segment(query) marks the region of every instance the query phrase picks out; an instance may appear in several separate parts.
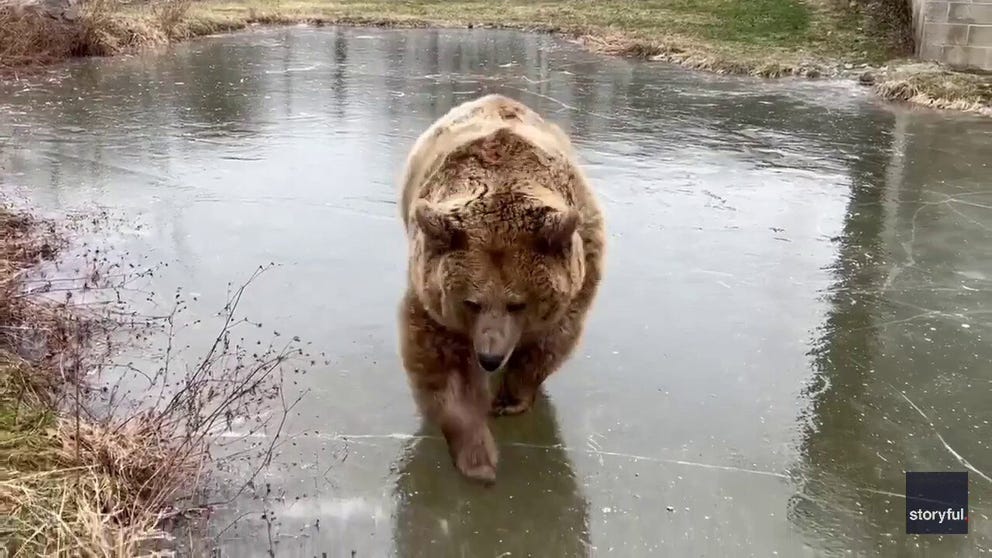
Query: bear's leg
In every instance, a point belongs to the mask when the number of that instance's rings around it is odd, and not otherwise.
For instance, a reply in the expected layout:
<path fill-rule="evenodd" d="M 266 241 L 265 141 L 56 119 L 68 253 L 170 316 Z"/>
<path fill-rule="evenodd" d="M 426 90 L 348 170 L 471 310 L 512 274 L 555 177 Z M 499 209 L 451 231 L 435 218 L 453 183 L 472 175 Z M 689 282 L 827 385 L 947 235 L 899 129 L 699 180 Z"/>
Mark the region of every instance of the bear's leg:
<path fill-rule="evenodd" d="M 507 364 L 499 390 L 491 405 L 491 413 L 498 416 L 520 414 L 530 409 L 534 402 L 540 387 L 547 378 L 559 368 L 575 347 L 580 333 L 579 327 L 563 327 L 555 334 L 546 337 L 535 343 L 519 347 L 513 354 Z"/>
<path fill-rule="evenodd" d="M 498 416 L 520 414 L 530 409 L 534 402 L 541 384 L 558 366 L 558 359 L 545 353 L 536 347 L 519 348 L 508 363 L 501 382 L 499 390 L 492 402 L 491 413 Z M 557 362 L 548 362 L 550 359 Z"/>
<path fill-rule="evenodd" d="M 438 426 L 444 435 L 453 462 L 460 472 L 470 478 L 487 482 L 495 480 L 498 453 L 495 442 L 487 423 L 490 397 L 480 375 L 470 371 L 470 376 L 476 376 L 478 380 L 472 381 L 457 370 L 448 369 L 446 373 L 442 372 L 426 375 L 411 373 L 410 378 L 416 402 L 423 416 L 430 422 Z"/>
<path fill-rule="evenodd" d="M 425 383 L 421 382 L 422 378 L 413 378 L 412 384 L 418 406 L 425 417 L 440 428 L 446 440 L 452 460 L 460 472 L 469 478 L 490 482 L 494 480 L 498 458 L 496 445 L 487 423 L 489 400 L 488 390 L 479 382 L 470 380 L 457 371 L 453 370 L 443 376 L 438 376 Z M 478 373 L 471 376 L 482 377 Z"/>
<path fill-rule="evenodd" d="M 448 398 L 440 404 L 438 423 L 447 441 L 451 458 L 460 472 L 470 478 L 486 482 L 494 482 L 498 457 L 495 441 L 487 424 L 489 398 L 488 393 L 470 389 L 468 393 Z M 449 390 L 449 394 L 457 390 L 461 379 L 460 375 L 452 375 Z"/>
<path fill-rule="evenodd" d="M 494 481 L 498 455 L 496 445 L 487 423 L 490 404 L 490 395 L 485 376 L 473 366 L 473 353 L 470 345 L 436 325 L 416 303 L 408 297 L 405 310 L 401 315 L 401 330 L 402 356 L 416 403 L 423 417 L 440 428 L 447 442 L 451 457 L 458 470 L 467 477 L 487 482 Z"/>

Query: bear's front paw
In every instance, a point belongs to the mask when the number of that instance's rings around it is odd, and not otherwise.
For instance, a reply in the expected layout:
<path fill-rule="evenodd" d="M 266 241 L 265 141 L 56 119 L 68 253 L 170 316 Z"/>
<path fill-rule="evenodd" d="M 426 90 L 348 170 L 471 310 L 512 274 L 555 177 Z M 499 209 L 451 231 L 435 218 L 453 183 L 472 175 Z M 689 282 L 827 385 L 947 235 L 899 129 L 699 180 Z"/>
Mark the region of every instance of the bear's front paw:
<path fill-rule="evenodd" d="M 493 401 L 490 410 L 491 414 L 495 416 L 507 416 L 520 414 L 530 409 L 534 401 L 534 397 L 527 397 L 519 398 L 502 391 Z"/>
<path fill-rule="evenodd" d="M 455 464 L 459 471 L 466 477 L 489 484 L 495 481 L 498 454 L 495 442 L 487 426 L 483 425 L 476 429 L 460 444 L 454 450 Z"/>

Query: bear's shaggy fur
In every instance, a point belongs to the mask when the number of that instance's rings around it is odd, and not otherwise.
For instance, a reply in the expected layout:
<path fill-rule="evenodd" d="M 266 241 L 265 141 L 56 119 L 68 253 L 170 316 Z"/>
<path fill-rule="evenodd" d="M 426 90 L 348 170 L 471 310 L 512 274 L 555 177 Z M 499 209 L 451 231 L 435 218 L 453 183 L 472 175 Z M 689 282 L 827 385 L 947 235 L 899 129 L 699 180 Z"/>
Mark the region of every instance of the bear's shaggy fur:
<path fill-rule="evenodd" d="M 603 215 L 565 133 L 524 105 L 501 95 L 488 95 L 453 108 L 420 136 L 409 154 L 403 177 L 400 206 L 409 241 L 408 286 L 400 311 L 401 353 L 415 399 L 422 414 L 442 429 L 456 467 L 469 478 L 494 481 L 498 454 L 486 417 L 524 412 L 532 405 L 541 383 L 561 365 L 576 345 L 601 279 L 605 239 Z M 487 371 L 504 370 L 495 398 L 490 395 Z"/>

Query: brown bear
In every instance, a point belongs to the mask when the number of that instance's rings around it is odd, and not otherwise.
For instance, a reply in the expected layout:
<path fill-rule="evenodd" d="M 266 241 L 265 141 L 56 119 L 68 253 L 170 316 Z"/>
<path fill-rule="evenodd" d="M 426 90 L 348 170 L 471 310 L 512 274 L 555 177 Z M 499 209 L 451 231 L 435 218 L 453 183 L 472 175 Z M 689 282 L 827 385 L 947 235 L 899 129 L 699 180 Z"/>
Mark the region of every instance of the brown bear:
<path fill-rule="evenodd" d="M 499 95 L 488 95 L 452 108 L 417 139 L 407 160 L 402 181 L 401 210 L 409 242 L 408 285 L 400 310 L 401 353 L 416 403 L 424 418 L 440 427 L 456 467 L 467 477 L 488 482 L 495 480 L 498 452 L 487 422 L 489 415 L 519 414 L 531 408 L 542 382 L 564 362 L 576 345 L 601 279 L 605 242 L 604 221 L 600 207 L 578 163 L 571 142 L 561 129 L 518 101 Z M 503 371 L 495 397 L 490 396 L 488 371 Z"/>

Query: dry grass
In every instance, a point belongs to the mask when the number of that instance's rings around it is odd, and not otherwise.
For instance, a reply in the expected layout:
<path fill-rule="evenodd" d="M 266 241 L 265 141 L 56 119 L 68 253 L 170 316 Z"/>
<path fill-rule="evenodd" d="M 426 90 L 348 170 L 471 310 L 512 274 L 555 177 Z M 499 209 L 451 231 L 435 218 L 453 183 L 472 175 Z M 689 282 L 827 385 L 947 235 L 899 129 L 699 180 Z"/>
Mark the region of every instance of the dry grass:
<path fill-rule="evenodd" d="M 10 5 L 0 5 L 0 67 L 5 66 L 12 67 L 36 64 L 46 64 L 62 60 L 74 54 L 80 39 L 81 30 L 78 25 L 58 21 L 32 13 L 19 12 Z"/>
<path fill-rule="evenodd" d="M 822 59 L 810 56 L 806 57 L 780 51 L 773 55 L 763 56 L 756 53 L 733 53 L 711 48 L 700 48 L 698 44 L 672 39 L 661 41 L 649 41 L 634 39 L 621 34 L 617 35 L 583 34 L 578 37 L 579 42 L 592 51 L 605 54 L 670 62 L 686 68 L 722 74 L 750 75 L 755 77 L 774 78 L 793 76 L 816 78 L 830 71 Z"/>
<path fill-rule="evenodd" d="M 167 35 L 154 22 L 149 14 L 144 11 L 131 14 L 123 13 L 117 0 L 87 0 L 83 5 L 80 38 L 76 51 L 78 55 L 108 56 L 116 54 L 131 48 L 162 44 L 167 41 Z"/>
<path fill-rule="evenodd" d="M 992 117 L 992 75 L 951 71 L 934 64 L 918 64 L 899 65 L 878 79 L 874 87 L 875 92 L 885 99 L 908 102 L 933 108 L 970 112 Z"/>
<path fill-rule="evenodd" d="M 6 511 L 8 528 L 15 533 L 23 533 L 15 547 L 9 549 L 13 556 L 95 556 L 114 557 L 137 556 L 151 551 L 155 543 L 165 537 L 157 528 L 157 518 L 150 515 L 127 522 L 120 522 L 115 516 L 122 510 L 114 507 L 120 490 L 113 485 L 111 478 L 90 467 L 49 470 L 31 476 L 23 475 L 8 481 L 0 481 L 0 498 L 16 504 Z"/>
<path fill-rule="evenodd" d="M 65 244 L 63 233 L 50 224 L 0 208 L 0 540 L 9 556 L 141 556 L 168 546 L 162 522 L 186 511 L 175 507 L 179 501 L 190 502 L 217 461 L 210 456 L 220 433 L 230 429 L 232 422 L 245 421 L 252 425 L 245 438 L 270 429 L 268 420 L 259 420 L 275 398 L 282 401 L 283 419 L 295 405 L 282 400 L 282 370 L 296 356 L 307 357 L 293 342 L 263 347 L 232 337 L 237 327 L 251 323 L 235 316 L 245 289 L 263 268 L 233 293 L 219 317 L 223 324 L 207 353 L 179 374 L 170 369 L 176 357 L 171 340 L 187 303 L 177 294 L 170 314 L 149 319 L 126 311 L 127 302 L 100 302 L 99 293 L 106 291 L 105 301 L 121 300 L 123 288 L 145 272 L 117 274 L 124 266 L 110 262 L 105 255 L 92 256 L 78 273 L 79 284 L 67 285 L 60 279 L 27 280 L 24 273 L 43 260 L 52 259 Z M 167 342 L 157 371 L 140 374 L 148 383 L 149 400 L 113 402 L 119 386 L 110 386 L 110 414 L 95 416 L 87 411 L 92 387 L 86 378 L 97 377 L 116 364 L 110 356 L 122 345 L 156 332 Z M 258 471 L 269 462 L 282 426 L 280 421 L 269 445 L 257 447 Z M 73 301 L 88 294 L 86 304 Z"/>
<path fill-rule="evenodd" d="M 157 29 L 161 31 L 168 40 L 174 40 L 184 38 L 180 31 L 186 22 L 191 2 L 191 0 L 169 0 L 171 1 L 161 2 L 153 5 L 151 9 L 153 20 Z"/>
<path fill-rule="evenodd" d="M 0 68 L 19 68 L 49 64 L 74 56 L 106 56 L 141 47 L 158 45 L 185 37 L 184 31 L 189 25 L 187 16 L 191 0 L 158 0 L 134 4 L 120 0 L 82 0 L 78 18 L 71 21 L 61 21 L 36 11 L 19 10 L 8 4 L 0 7 Z"/>
<path fill-rule="evenodd" d="M 5 518 L 0 524 L 8 539 L 7 551 L 14 556 L 56 556 L 73 555 L 118 557 L 137 556 L 154 549 L 157 542 L 166 538 L 160 527 L 159 513 L 184 483 L 195 477 L 200 463 L 192 458 L 185 463 L 186 469 L 164 468 L 163 462 L 175 466 L 173 451 L 167 440 L 162 440 L 155 425 L 148 421 L 133 421 L 126 429 L 116 430 L 84 420 L 78 426 L 73 418 L 60 418 L 42 433 L 33 432 L 26 435 L 41 439 L 32 446 L 42 445 L 49 455 L 45 462 L 5 469 L 0 477 L 0 513 Z M 27 451 L 23 447 L 10 453 Z"/>

